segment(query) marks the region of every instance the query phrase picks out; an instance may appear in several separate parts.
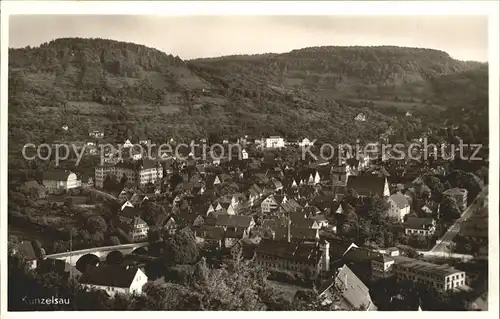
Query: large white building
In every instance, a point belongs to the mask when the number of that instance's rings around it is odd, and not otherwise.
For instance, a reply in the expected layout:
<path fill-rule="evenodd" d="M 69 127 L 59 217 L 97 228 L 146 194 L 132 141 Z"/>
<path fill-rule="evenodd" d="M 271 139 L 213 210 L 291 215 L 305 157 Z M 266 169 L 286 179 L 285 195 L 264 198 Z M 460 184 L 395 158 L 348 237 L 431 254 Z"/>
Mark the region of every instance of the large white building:
<path fill-rule="evenodd" d="M 441 292 L 452 290 L 465 285 L 465 272 L 454 268 L 448 265 L 439 265 L 423 261 L 402 256 L 390 256 L 384 255 L 379 258 L 372 261 L 372 275 L 374 279 L 386 278 L 394 276 L 397 280 L 409 280 L 422 285 L 426 287 L 430 290 Z"/>
<path fill-rule="evenodd" d="M 113 296 L 118 293 L 123 294 L 142 294 L 142 289 L 149 279 L 144 272 L 140 269 L 127 266 L 100 266 L 87 270 L 80 278 L 79 283 L 82 287 L 89 290 L 94 289 L 104 290 L 109 296 Z"/>
<path fill-rule="evenodd" d="M 115 165 L 111 165 L 99 166 L 95 168 L 95 186 L 98 188 L 102 188 L 105 179 L 107 175 L 115 175 L 119 181 L 125 175 L 130 183 L 138 186 L 141 185 L 153 184 L 162 179 L 163 177 L 163 168 L 160 164 L 150 160 L 143 160 L 142 162 L 128 163 L 119 163 Z"/>
<path fill-rule="evenodd" d="M 398 221 L 403 222 L 406 215 L 407 216 L 410 212 L 410 204 L 408 198 L 404 195 L 399 192 L 392 195 L 388 198 L 389 207 L 388 214 L 390 217 L 398 219 Z"/>
<path fill-rule="evenodd" d="M 64 192 L 81 186 L 81 181 L 78 179 L 76 174 L 69 171 L 49 171 L 43 173 L 43 184 L 46 188 L 48 193 Z"/>
<path fill-rule="evenodd" d="M 255 251 L 255 261 L 258 265 L 268 269 L 277 269 L 314 274 L 318 274 L 322 272 L 328 272 L 330 268 L 329 244 L 326 240 L 321 243 L 290 242 L 288 241 L 277 241 L 269 239 L 262 239 L 257 247 Z"/>

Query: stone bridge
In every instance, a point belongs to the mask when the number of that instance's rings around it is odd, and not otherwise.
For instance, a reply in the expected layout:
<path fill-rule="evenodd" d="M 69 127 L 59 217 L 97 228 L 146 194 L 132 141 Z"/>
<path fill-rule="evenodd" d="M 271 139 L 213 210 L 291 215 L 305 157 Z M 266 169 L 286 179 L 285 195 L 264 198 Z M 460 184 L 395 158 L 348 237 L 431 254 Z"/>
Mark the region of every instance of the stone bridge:
<path fill-rule="evenodd" d="M 114 251 L 119 251 L 124 255 L 128 255 L 132 253 L 136 250 L 140 248 L 148 246 L 148 242 L 143 242 L 139 243 L 125 244 L 120 245 L 99 247 L 92 248 L 69 252 L 46 255 L 46 258 L 58 259 L 59 260 L 64 260 L 67 265 L 76 266 L 77 261 L 83 256 L 89 254 L 97 256 L 101 261 L 105 260 L 108 254 Z"/>

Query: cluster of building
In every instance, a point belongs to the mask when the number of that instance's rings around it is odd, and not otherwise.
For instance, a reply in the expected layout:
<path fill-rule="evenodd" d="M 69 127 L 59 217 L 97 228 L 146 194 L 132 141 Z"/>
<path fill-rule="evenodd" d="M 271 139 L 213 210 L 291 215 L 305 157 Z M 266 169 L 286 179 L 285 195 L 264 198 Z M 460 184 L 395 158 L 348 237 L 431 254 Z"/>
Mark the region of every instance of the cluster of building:
<path fill-rule="evenodd" d="M 418 190 L 424 186 L 420 177 L 424 171 L 436 174 L 446 174 L 446 165 L 438 160 L 430 167 L 404 161 L 387 161 L 362 155 L 349 158 L 338 166 L 322 159 L 305 163 L 289 163 L 253 153 L 251 149 L 244 149 L 238 158 L 194 158 L 178 159 L 168 154 L 156 160 L 142 159 L 142 153 L 122 161 L 95 167 L 94 180 L 80 180 L 71 172 L 47 172 L 43 178 L 43 184 L 50 192 L 65 191 L 83 186 L 104 187 L 107 176 L 115 175 L 118 180 L 124 176 L 132 187 L 123 189 L 117 196 L 120 207 L 111 221 L 128 242 L 145 242 L 152 231 L 159 233 L 160 237 L 172 236 L 178 229 L 188 227 L 192 229 L 198 243 L 233 252 L 244 252 L 260 266 L 267 269 L 304 273 L 316 278 L 330 278 L 330 282 L 319 293 L 327 297 L 337 284 L 345 287 L 343 307 L 350 310 L 357 309 L 375 310 L 365 279 L 393 278 L 413 281 L 436 291 L 452 290 L 465 286 L 465 273 L 448 266 L 437 265 L 399 255 L 398 249 L 390 249 L 382 253 L 363 248 L 335 237 L 338 216 L 345 214 L 347 196 L 354 196 L 361 200 L 377 195 L 388 203 L 386 214 L 403 225 L 404 233 L 411 236 L 431 237 L 435 235 L 436 221 L 433 217 L 440 207 L 429 201 L 418 204 L 413 201 L 410 190 Z M 147 279 L 143 271 L 130 268 L 114 271 L 105 268 L 83 276 L 79 283 L 103 289 L 111 294 L 117 292 L 138 292 Z M 453 187 L 442 194 L 453 197 L 463 211 L 467 206 L 467 190 Z M 272 136 L 253 143 L 268 149 L 282 148 L 288 145 L 282 137 Z M 151 203 L 161 206 L 164 213 L 153 216 L 148 212 Z M 296 143 L 302 148 L 313 144 L 306 138 Z M 427 217 L 409 216 L 415 211 L 424 212 Z M 125 141 L 125 150 L 133 146 L 129 141 Z M 123 280 L 114 279 L 119 273 Z M 357 120 L 363 121 L 362 113 Z"/>

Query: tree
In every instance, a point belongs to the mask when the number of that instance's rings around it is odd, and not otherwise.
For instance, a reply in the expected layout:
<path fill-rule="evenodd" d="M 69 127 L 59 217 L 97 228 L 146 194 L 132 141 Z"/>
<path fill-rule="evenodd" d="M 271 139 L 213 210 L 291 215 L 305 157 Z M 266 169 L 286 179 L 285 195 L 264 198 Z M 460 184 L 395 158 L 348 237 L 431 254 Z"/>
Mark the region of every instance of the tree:
<path fill-rule="evenodd" d="M 192 264 L 198 260 L 199 252 L 194 233 L 187 227 L 177 232 L 165 242 L 165 250 L 164 248 L 165 255 L 164 257 L 167 263 L 172 264 Z"/>
<path fill-rule="evenodd" d="M 445 220 L 450 221 L 460 218 L 461 214 L 460 209 L 458 206 L 456 199 L 450 196 L 444 196 L 443 200 L 441 203 L 440 208 L 440 212 L 441 218 Z"/>
<path fill-rule="evenodd" d="M 59 240 L 54 243 L 53 248 L 54 253 L 56 253 L 67 252 L 69 249 L 69 244 L 67 241 Z"/>
<path fill-rule="evenodd" d="M 483 180 L 486 185 L 488 182 L 489 171 L 487 167 L 483 166 L 474 173 Z"/>
<path fill-rule="evenodd" d="M 123 175 L 120 180 L 120 183 L 119 183 L 122 189 L 123 189 L 123 186 L 124 188 L 128 180 L 128 176 L 127 178 L 126 174 L 123 174 Z"/>
<path fill-rule="evenodd" d="M 445 190 L 444 185 L 438 177 L 431 175 L 424 175 L 423 178 L 424 183 L 428 186 L 431 191 L 432 197 L 435 200 L 440 202 L 442 194 Z"/>
<path fill-rule="evenodd" d="M 87 227 L 91 233 L 104 232 L 107 230 L 107 225 L 105 219 L 100 216 L 91 216 L 87 221 Z"/>
<path fill-rule="evenodd" d="M 119 241 L 118 237 L 114 236 L 111 236 L 110 239 L 111 244 L 117 246 L 115 245 L 120 245 L 120 239 Z"/>
<path fill-rule="evenodd" d="M 176 173 L 172 175 L 170 179 L 170 185 L 172 189 L 174 189 L 180 184 L 183 182 L 183 179 L 181 175 L 177 173 Z"/>
<path fill-rule="evenodd" d="M 235 267 L 231 269 L 220 268 L 216 269 L 209 269 L 203 260 L 195 266 L 193 290 L 199 301 L 200 310 L 243 310 L 252 311 L 265 309 L 265 305 L 262 301 L 262 295 L 265 284 L 265 274 L 262 270 L 253 268 L 248 262 L 234 264 Z"/>
<path fill-rule="evenodd" d="M 381 197 L 376 195 L 366 199 L 362 202 L 364 203 L 356 209 L 357 214 L 365 219 L 368 219 L 378 224 L 380 223 L 382 218 L 386 215 L 387 211 L 388 211 L 389 205 L 387 201 Z"/>
<path fill-rule="evenodd" d="M 68 208 L 72 208 L 73 206 L 73 198 L 71 197 L 66 197 L 64 200 L 64 205 Z"/>
<path fill-rule="evenodd" d="M 150 225 L 157 225 L 161 217 L 167 215 L 167 213 L 164 207 L 154 202 L 150 201 L 148 201 L 145 206 L 144 209 L 144 220 Z"/>
<path fill-rule="evenodd" d="M 463 188 L 467 189 L 469 193 L 468 198 L 475 198 L 484 186 L 484 184 L 482 180 L 472 173 L 466 172 L 459 170 L 454 170 L 445 177 L 453 187 Z"/>

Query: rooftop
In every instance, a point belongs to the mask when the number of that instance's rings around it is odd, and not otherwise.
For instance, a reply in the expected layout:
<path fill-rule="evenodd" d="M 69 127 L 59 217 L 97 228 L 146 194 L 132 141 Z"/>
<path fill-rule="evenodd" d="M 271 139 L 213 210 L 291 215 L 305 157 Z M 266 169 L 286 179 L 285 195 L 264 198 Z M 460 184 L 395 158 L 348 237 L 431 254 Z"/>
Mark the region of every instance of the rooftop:
<path fill-rule="evenodd" d="M 405 268 L 414 272 L 422 272 L 431 273 L 435 275 L 441 276 L 445 276 L 452 275 L 457 273 L 464 272 L 463 271 L 456 269 L 446 264 L 440 265 L 435 264 L 419 260 L 401 256 L 394 256 L 390 258 L 395 259 L 395 263 L 398 268 Z"/>
<path fill-rule="evenodd" d="M 121 266 L 102 266 L 100 267 L 93 268 L 83 274 L 79 282 L 83 284 L 88 284 L 104 286 L 125 288 L 129 288 L 139 269 L 135 268 L 128 268 Z"/>

